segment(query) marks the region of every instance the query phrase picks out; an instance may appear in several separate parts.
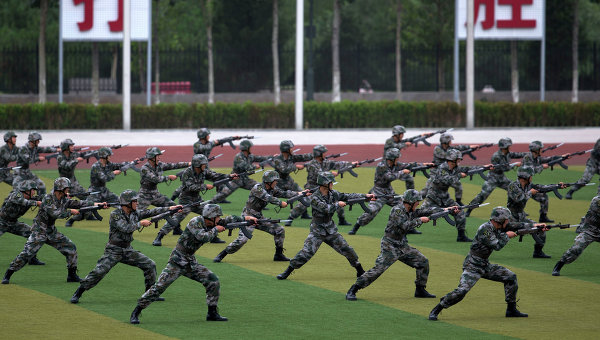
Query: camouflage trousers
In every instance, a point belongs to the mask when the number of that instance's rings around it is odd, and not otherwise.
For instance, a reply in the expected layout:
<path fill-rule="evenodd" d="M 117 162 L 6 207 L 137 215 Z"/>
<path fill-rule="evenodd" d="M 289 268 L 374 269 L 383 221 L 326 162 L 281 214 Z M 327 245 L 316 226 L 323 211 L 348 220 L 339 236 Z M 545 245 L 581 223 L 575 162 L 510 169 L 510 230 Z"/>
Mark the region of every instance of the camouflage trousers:
<path fill-rule="evenodd" d="M 456 182 L 450 187 L 454 188 L 455 192 L 455 197 L 456 201 L 462 201 L 463 194 L 463 190 L 462 183 L 460 182 Z M 426 197 L 429 190 L 430 183 L 432 178 L 428 179 L 425 186 L 421 191 L 421 193 L 422 197 Z"/>
<path fill-rule="evenodd" d="M 429 269 L 428 259 L 416 249 L 403 242 L 384 237 L 381 242 L 381 252 L 375 262 L 375 266 L 367 271 L 357 279 L 356 284 L 360 289 L 367 287 L 381 275 L 393 264 L 397 261 L 400 261 L 411 267 L 416 269 L 416 277 L 415 284 L 418 286 L 426 286 L 427 284 Z"/>
<path fill-rule="evenodd" d="M 67 268 L 77 268 L 77 253 L 75 244 L 67 237 L 54 229 L 49 234 L 43 228 L 37 227 L 34 225 L 31 233 L 24 247 L 24 249 L 10 264 L 9 269 L 15 271 L 19 270 L 33 258 L 44 244 L 47 244 L 53 247 L 66 257 L 67 264 Z"/>
<path fill-rule="evenodd" d="M 0 181 L 10 185 L 12 186 L 14 179 L 14 177 L 10 170 L 4 170 L 0 171 Z"/>
<path fill-rule="evenodd" d="M 252 225 L 246 227 L 251 233 L 256 229 L 263 231 L 270 234 L 274 236 L 274 240 L 276 248 L 283 248 L 284 241 L 285 237 L 285 228 L 276 223 L 262 223 L 256 226 Z M 236 252 L 244 246 L 249 240 L 240 230 L 238 233 L 238 237 L 233 241 L 224 249 L 227 254 L 232 254 Z"/>
<path fill-rule="evenodd" d="M 469 203 L 472 204 L 480 204 L 484 202 L 489 197 L 493 190 L 497 187 L 507 190 L 510 183 L 510 181 L 505 175 L 499 176 L 495 176 L 490 174 L 487 181 L 484 182 L 481 192 Z"/>
<path fill-rule="evenodd" d="M 224 185 L 221 191 L 216 194 L 211 200 L 213 202 L 218 203 L 222 201 L 229 196 L 236 190 L 241 187 L 247 190 L 251 190 L 257 183 L 254 179 L 247 177 L 243 177 L 236 180 L 229 181 L 229 187 Z"/>
<path fill-rule="evenodd" d="M 383 207 L 386 204 L 391 207 L 395 206 L 401 199 L 392 199 L 381 197 L 374 201 L 370 201 L 368 205 L 369 212 L 364 212 L 358 217 L 357 222 L 360 226 L 364 226 L 368 224 L 376 217 Z M 386 190 L 385 191 L 376 187 L 373 189 L 373 193 L 377 196 L 381 196 L 385 195 L 394 194 L 392 191 L 391 193 Z"/>
<path fill-rule="evenodd" d="M 81 282 L 81 286 L 87 290 L 88 290 L 96 286 L 109 271 L 118 263 L 122 263 L 139 268 L 144 272 L 145 285 L 146 289 L 156 282 L 156 267 L 155 262 L 142 253 L 134 249 L 130 245 L 128 248 L 124 248 L 111 244 L 107 244 L 105 251 L 101 258 L 98 261 L 96 266 Z"/>
<path fill-rule="evenodd" d="M 193 212 L 199 215 L 202 215 L 203 205 L 195 205 L 197 206 L 187 207 L 183 209 L 182 208 L 182 212 L 175 213 L 172 217 L 172 221 L 177 222 L 177 225 L 181 226 L 181 222 L 186 218 L 189 213 Z M 177 226 L 166 222 L 165 223 L 159 232 L 165 235 L 169 234 Z M 184 205 L 188 204 L 195 203 L 194 201 L 180 200 L 180 204 Z M 197 200 L 202 202 L 202 199 Z"/>
<path fill-rule="evenodd" d="M 9 233 L 27 238 L 31 235 L 31 227 L 23 222 L 16 221 L 14 222 L 6 221 L 0 218 L 0 237 L 5 233 Z"/>
<path fill-rule="evenodd" d="M 35 181 L 38 187 L 37 192 L 40 196 L 46 195 L 46 187 L 43 181 L 38 177 L 29 169 L 19 169 L 15 171 L 14 179 L 12 185 L 16 189 L 18 184 L 26 180 Z"/>
<path fill-rule="evenodd" d="M 458 204 L 455 201 L 450 199 L 441 201 L 445 204 L 439 204 L 433 200 L 427 197 L 421 207 L 423 209 L 440 208 L 444 208 L 456 205 Z M 465 230 L 466 226 L 466 213 L 464 210 L 460 210 L 455 216 L 454 214 L 455 222 L 455 226 L 457 230 Z"/>
<path fill-rule="evenodd" d="M 584 231 L 579 233 L 575 239 L 573 244 L 562 256 L 560 260 L 568 264 L 573 262 L 581 255 L 588 245 L 594 242 L 600 242 L 600 238 L 590 235 Z"/>
<path fill-rule="evenodd" d="M 138 196 L 138 210 L 143 210 L 148 208 L 148 206 L 152 205 L 156 207 L 166 207 L 170 206 L 175 205 L 175 202 L 159 192 L 158 190 L 150 190 L 140 189 Z"/>
<path fill-rule="evenodd" d="M 311 231 L 304 243 L 303 247 L 290 262 L 290 266 L 296 269 L 301 267 L 313 257 L 323 242 L 324 242 L 348 260 L 351 266 L 356 267 L 359 263 L 358 256 L 354 250 L 338 232 L 332 233 L 334 234 L 321 235 Z"/>
<path fill-rule="evenodd" d="M 461 301 L 480 278 L 503 283 L 505 292 L 505 301 L 508 303 L 516 302 L 516 298 L 518 287 L 516 274 L 504 267 L 497 264 L 491 264 L 489 263 L 483 267 L 478 266 L 478 267 L 471 266 L 463 268 L 463 272 L 460 279 L 458 287 L 453 291 L 449 293 L 442 298 L 440 303 L 444 308 L 448 308 L 453 305 Z"/>
<path fill-rule="evenodd" d="M 180 266 L 169 261 L 166 267 L 160 275 L 157 282 L 153 284 L 151 288 L 146 291 L 138 301 L 138 306 L 145 308 L 158 299 L 161 295 L 178 277 L 182 275 L 198 282 L 202 283 L 206 290 L 206 301 L 208 306 L 217 306 L 220 292 L 220 283 L 218 277 L 208 269 L 202 265 L 194 261 L 189 263 L 184 267 Z"/>
<path fill-rule="evenodd" d="M 547 214 L 549 209 L 549 201 L 548 194 L 546 193 L 539 193 L 538 191 L 538 193 L 532 196 L 531 198 L 535 201 L 540 203 L 540 209 L 539 211 L 540 215 L 543 214 Z"/>
<path fill-rule="evenodd" d="M 593 164 L 589 164 L 589 160 L 588 163 L 581 178 L 578 180 L 576 185 L 572 186 L 572 191 L 576 191 L 590 182 L 592 178 L 595 174 L 600 174 L 600 170 L 597 166 Z M 598 187 L 598 194 L 600 194 L 600 184 Z"/>

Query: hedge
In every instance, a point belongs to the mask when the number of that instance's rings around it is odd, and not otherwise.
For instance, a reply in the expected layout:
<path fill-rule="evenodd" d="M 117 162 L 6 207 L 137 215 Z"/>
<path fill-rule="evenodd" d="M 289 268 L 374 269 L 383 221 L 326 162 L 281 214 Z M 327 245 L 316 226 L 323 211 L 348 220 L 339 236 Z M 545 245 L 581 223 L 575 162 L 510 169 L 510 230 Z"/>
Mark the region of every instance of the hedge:
<path fill-rule="evenodd" d="M 400 124 L 410 127 L 465 127 L 465 107 L 452 102 L 359 101 L 355 102 L 344 101 L 340 103 L 306 102 L 304 108 L 304 128 L 387 128 L 392 125 Z M 213 128 L 294 128 L 294 104 L 285 104 L 277 105 L 262 103 L 225 103 L 209 104 L 200 103 L 196 104 L 164 104 L 149 106 L 132 105 L 132 129 L 195 128 L 205 126 Z M 4 130 L 9 129 L 23 130 L 28 129 L 122 129 L 122 110 L 120 105 L 109 104 L 94 106 L 90 104 L 50 104 L 0 104 L 0 125 Z M 477 127 L 534 127 L 600 126 L 600 103 L 588 103 L 574 104 L 562 102 L 530 103 L 521 104 L 477 102 L 475 106 L 476 115 L 475 120 Z"/>

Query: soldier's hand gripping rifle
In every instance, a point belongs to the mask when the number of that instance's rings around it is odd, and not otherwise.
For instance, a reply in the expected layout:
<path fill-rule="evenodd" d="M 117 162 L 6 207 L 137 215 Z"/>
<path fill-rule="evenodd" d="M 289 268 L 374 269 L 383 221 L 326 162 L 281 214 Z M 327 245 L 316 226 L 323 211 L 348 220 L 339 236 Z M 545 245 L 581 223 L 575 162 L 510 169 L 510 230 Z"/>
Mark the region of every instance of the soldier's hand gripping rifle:
<path fill-rule="evenodd" d="M 131 161 L 124 165 L 119 168 L 120 171 L 126 176 L 128 170 L 132 170 L 138 173 L 141 173 L 141 169 L 136 167 L 137 164 L 147 159 L 147 158 L 144 154 L 144 156 L 134 159 L 136 160 Z M 161 153 L 163 153 L 167 150 L 161 150 Z"/>
<path fill-rule="evenodd" d="M 60 152 L 53 153 L 45 156 L 43 157 L 47 160 L 47 164 L 49 164 L 51 159 L 57 158 L 61 153 L 62 151 Z M 77 152 L 85 150 L 87 150 L 91 147 L 83 147 L 79 148 L 75 148 L 74 147 L 73 152 Z"/>
<path fill-rule="evenodd" d="M 523 236 L 529 234 L 540 233 L 550 229 L 555 228 L 565 229 L 573 227 L 577 227 L 580 225 L 576 225 L 564 224 L 559 223 L 557 224 L 548 224 L 544 227 L 538 227 L 526 228 L 520 229 L 516 231 L 516 234 L 519 235 L 519 242 L 522 242 Z"/>
<path fill-rule="evenodd" d="M 344 156 L 348 154 L 349 153 L 346 152 L 342 153 L 328 155 L 324 158 L 326 159 L 333 159 L 338 158 Z M 305 164 L 304 162 L 304 167 L 309 166 L 307 165 L 311 162 L 306 162 Z"/>
<path fill-rule="evenodd" d="M 212 161 L 213 160 L 222 156 L 224 154 L 217 154 L 219 155 L 212 156 L 208 158 L 208 162 Z M 175 174 L 177 176 L 175 177 L 181 178 L 186 169 L 183 169 Z"/>
<path fill-rule="evenodd" d="M 276 219 L 265 218 L 261 219 L 257 219 L 255 224 L 253 220 L 238 222 L 234 222 L 227 224 L 222 225 L 228 230 L 228 236 L 232 236 L 233 229 L 239 228 L 242 232 L 248 239 L 252 239 L 252 232 L 245 227 L 249 226 L 262 224 L 269 223 L 283 223 L 292 222 L 292 220 L 282 219 Z"/>
<path fill-rule="evenodd" d="M 365 196 L 365 197 L 350 199 L 346 201 L 350 211 L 352 210 L 353 205 L 358 204 L 360 205 L 364 212 L 368 213 L 372 213 L 372 211 L 366 206 L 365 202 L 368 202 L 375 199 L 375 197 L 373 196 Z"/>
<path fill-rule="evenodd" d="M 439 164 L 426 164 L 428 165 L 418 163 L 414 163 L 405 168 L 409 170 L 412 172 L 412 177 L 415 177 L 417 172 L 422 172 L 422 173 L 426 178 L 430 178 L 430 176 L 427 172 L 426 170 L 438 167 Z"/>
<path fill-rule="evenodd" d="M 554 165 L 558 164 L 559 165 L 564 169 L 568 169 L 568 166 L 562 162 L 565 160 L 572 157 L 572 156 L 581 155 L 591 152 L 594 149 L 590 149 L 588 150 L 575 152 L 564 155 L 554 157 L 554 158 L 547 162 L 547 164 L 551 169 L 552 170 L 554 169 Z"/>
<path fill-rule="evenodd" d="M 232 136 L 221 138 L 218 139 L 218 145 L 221 145 L 221 147 L 226 143 L 227 143 L 234 149 L 236 149 L 236 146 L 231 142 L 235 140 L 246 139 L 253 139 L 256 137 L 247 135 L 245 136 Z"/>
<path fill-rule="evenodd" d="M 92 214 L 98 221 L 102 221 L 104 219 L 103 218 L 98 212 L 99 209 L 107 209 L 110 207 L 120 207 L 120 203 L 108 203 L 104 204 L 100 204 L 86 207 L 83 207 L 78 209 L 81 214 L 88 212 L 92 213 Z M 88 194 L 92 194 L 94 193 L 90 193 Z"/>
<path fill-rule="evenodd" d="M 179 227 L 181 225 L 177 221 L 172 219 L 173 215 L 184 210 L 185 209 L 198 206 L 198 207 L 202 207 L 211 201 L 200 201 L 180 206 L 179 208 L 172 209 L 154 216 L 150 218 L 150 222 L 154 223 L 155 229 L 158 228 L 158 222 L 164 218 L 171 226 L 175 227 Z"/>
<path fill-rule="evenodd" d="M 7 171 L 20 169 L 22 167 L 20 166 L 16 166 L 14 167 L 8 167 L 0 168 L 0 172 L 3 171 Z"/>
<path fill-rule="evenodd" d="M 487 180 L 488 178 L 484 173 L 484 172 L 492 169 L 499 168 L 503 167 L 503 165 L 493 164 L 489 165 L 488 165 L 468 170 L 466 174 L 469 176 L 470 180 L 472 180 L 474 175 L 478 173 L 483 180 Z M 521 163 L 519 162 L 513 162 L 515 163 L 510 163 L 508 166 L 508 170 L 512 169 Z"/>
<path fill-rule="evenodd" d="M 307 197 L 311 194 L 318 190 L 318 186 L 314 188 L 306 189 L 300 194 L 287 199 L 286 203 L 290 206 L 290 209 L 293 209 L 293 205 L 296 201 L 300 201 L 305 207 L 310 207 L 310 201 Z M 338 183 L 334 182 L 334 185 Z"/>
<path fill-rule="evenodd" d="M 96 158 L 96 160 L 99 160 L 100 157 L 98 155 L 99 149 L 97 150 L 90 151 L 82 154 L 79 156 L 85 159 L 88 164 L 90 159 L 92 157 Z M 128 146 L 129 144 L 122 145 L 120 144 L 118 145 L 113 145 L 108 147 L 112 150 L 113 150 Z"/>
<path fill-rule="evenodd" d="M 428 216 L 429 220 L 433 220 L 433 225 L 436 226 L 437 224 L 437 219 L 442 218 L 444 218 L 450 225 L 455 226 L 456 224 L 455 220 L 450 219 L 449 214 L 451 214 L 454 210 L 451 206 L 449 209 L 440 211 L 432 214 L 433 215 Z M 462 206 L 457 206 L 456 208 L 457 210 L 474 209 L 491 204 L 489 203 L 485 203 L 481 204 L 473 204 Z"/>
<path fill-rule="evenodd" d="M 441 134 L 447 132 L 449 132 L 453 130 L 453 128 L 449 129 L 443 129 L 435 131 L 430 133 L 426 133 L 419 135 L 403 139 L 400 142 L 404 143 L 409 142 L 413 144 L 417 147 L 419 142 L 421 142 L 427 146 L 431 146 L 431 144 L 426 140 L 429 138 L 437 134 Z"/>
<path fill-rule="evenodd" d="M 553 150 L 565 144 L 564 142 L 559 144 L 552 146 L 547 147 L 543 149 L 542 149 L 541 153 L 545 153 L 544 152 Z"/>
<path fill-rule="evenodd" d="M 569 187 L 575 185 L 579 184 L 577 183 L 562 183 L 557 184 L 543 185 L 536 184 L 532 184 L 532 188 L 541 193 L 553 192 L 557 198 L 561 199 L 561 201 L 563 197 L 558 191 L 558 189 L 561 189 Z M 595 183 L 588 183 L 584 185 L 587 186 L 595 185 Z"/>
<path fill-rule="evenodd" d="M 236 178 L 246 177 L 253 174 L 263 171 L 262 169 L 254 169 L 238 174 L 231 174 L 227 177 L 213 182 L 213 185 L 216 187 L 221 185 L 225 185 L 226 186 L 231 190 L 233 191 L 234 189 L 235 188 L 231 187 L 230 182 Z"/>
<path fill-rule="evenodd" d="M 467 155 L 474 160 L 478 159 L 473 155 L 472 151 L 473 152 L 484 148 L 490 147 L 494 145 L 494 143 L 486 143 L 488 144 L 483 144 L 473 148 L 471 148 L 464 150 L 461 151 L 462 155 Z"/>
<path fill-rule="evenodd" d="M 338 173 L 343 179 L 343 174 L 346 172 L 350 173 L 353 177 L 358 177 L 358 173 L 357 175 L 353 170 L 355 168 L 359 166 L 364 164 L 368 164 L 376 162 L 382 159 L 382 157 L 377 157 L 379 158 L 375 158 L 363 160 L 358 162 L 359 163 L 349 165 L 349 166 L 342 168 L 338 171 Z"/>

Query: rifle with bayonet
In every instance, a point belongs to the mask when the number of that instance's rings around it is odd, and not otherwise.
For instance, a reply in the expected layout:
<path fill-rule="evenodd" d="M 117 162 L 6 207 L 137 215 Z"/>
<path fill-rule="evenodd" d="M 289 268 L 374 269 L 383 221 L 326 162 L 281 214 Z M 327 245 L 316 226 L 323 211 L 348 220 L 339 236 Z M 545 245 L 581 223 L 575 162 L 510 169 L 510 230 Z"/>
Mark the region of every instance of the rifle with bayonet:
<path fill-rule="evenodd" d="M 456 224 L 455 220 L 450 219 L 449 214 L 453 212 L 453 209 L 447 209 L 449 210 L 444 210 L 434 213 L 427 217 L 431 220 L 433 220 L 433 225 L 436 226 L 437 224 L 437 219 L 442 218 L 444 218 L 450 225 L 455 226 Z M 473 209 L 474 209 L 491 204 L 489 203 L 485 203 L 481 204 L 473 204 L 462 206 L 458 206 L 458 210 Z"/>
<path fill-rule="evenodd" d="M 416 163 L 414 163 L 405 168 L 406 169 L 410 170 L 412 173 L 412 177 L 415 177 L 417 172 L 422 172 L 422 173 L 426 178 L 430 178 L 430 176 L 427 172 L 426 170 L 433 168 L 435 168 L 439 166 L 439 164 L 431 164 L 427 165 Z"/>
<path fill-rule="evenodd" d="M 46 158 L 47 164 L 49 164 L 51 159 L 57 158 L 62 152 L 62 151 L 54 153 L 44 156 L 45 160 Z M 86 150 L 87 150 L 91 147 L 82 147 L 80 148 L 74 148 L 73 152 L 78 152 Z"/>
<path fill-rule="evenodd" d="M 220 224 L 228 230 L 228 236 L 232 236 L 233 229 L 239 228 L 242 232 L 248 239 L 252 239 L 252 232 L 245 227 L 256 225 L 268 223 L 283 223 L 292 222 L 292 220 L 276 219 L 264 218 L 262 219 L 256 219 L 256 223 L 251 220 L 239 222 L 234 222 L 226 224 Z"/>
<path fill-rule="evenodd" d="M 553 229 L 551 228 L 567 229 L 573 227 L 577 227 L 580 225 L 576 225 L 564 224 L 559 223 L 557 224 L 548 224 L 544 227 L 538 227 L 526 228 L 520 229 L 516 231 L 516 234 L 519 235 L 519 242 L 522 242 L 523 236 L 529 234 L 540 233 L 544 231 L 544 229 Z"/>
<path fill-rule="evenodd" d="M 265 166 L 268 165 L 272 167 L 273 167 L 273 158 L 276 156 L 273 156 L 269 157 L 263 161 L 259 162 L 259 166 L 264 170 Z M 300 151 L 301 149 L 302 148 L 298 148 L 294 150 L 293 149 L 292 153 L 296 153 Z"/>
<path fill-rule="evenodd" d="M 99 160 L 99 156 L 98 155 L 99 149 L 91 151 L 89 151 L 82 154 L 79 156 L 85 159 L 88 164 L 90 159 L 92 157 L 96 158 L 96 160 Z M 112 150 L 113 150 L 122 148 L 128 146 L 129 144 L 122 145 L 120 144 L 118 145 L 113 145 L 108 147 Z"/>
<path fill-rule="evenodd" d="M 324 158 L 326 159 L 333 159 L 338 158 L 344 156 L 348 154 L 349 153 L 346 152 L 342 153 L 328 155 Z M 304 167 L 309 166 L 307 165 L 311 162 L 306 162 L 305 164 L 304 162 Z"/>
<path fill-rule="evenodd" d="M 343 178 L 343 174 L 346 172 L 350 173 L 353 177 L 358 177 L 358 173 L 357 175 L 353 170 L 355 168 L 359 166 L 364 164 L 368 164 L 376 162 L 382 159 L 382 157 L 378 157 L 378 158 L 367 159 L 360 161 L 356 164 L 352 164 L 346 167 L 339 169 L 338 173 L 342 179 Z"/>
<path fill-rule="evenodd" d="M 136 166 L 138 163 L 147 159 L 145 155 L 141 157 L 129 162 L 126 164 L 120 167 L 119 169 L 125 176 L 127 175 L 127 171 L 131 169 L 132 170 L 139 173 L 141 172 L 141 169 L 137 168 Z M 167 150 L 161 150 L 161 153 L 163 153 Z"/>
<path fill-rule="evenodd" d="M 490 147 L 494 145 L 494 143 L 486 143 L 488 144 L 483 144 L 473 148 L 471 148 L 464 150 L 461 151 L 462 155 L 467 155 L 474 160 L 478 159 L 471 153 L 480 149 Z"/>
<path fill-rule="evenodd" d="M 431 146 L 431 144 L 426 140 L 429 138 L 437 134 L 440 134 L 451 131 L 453 130 L 453 128 L 449 129 L 443 129 L 432 132 L 403 139 L 399 142 L 404 143 L 409 142 L 413 144 L 417 147 L 419 142 L 421 142 L 427 146 Z"/>
<path fill-rule="evenodd" d="M 468 175 L 471 181 L 473 179 L 474 174 L 479 174 L 480 176 L 483 180 L 487 180 L 488 178 L 484 173 L 484 172 L 492 169 L 493 168 L 498 168 L 503 166 L 499 164 L 492 164 L 490 165 L 483 166 L 481 167 L 473 168 L 467 171 L 466 175 Z M 509 163 L 509 169 L 512 169 L 517 166 L 520 162 Z"/>
<path fill-rule="evenodd" d="M 5 171 L 16 170 L 21 168 L 21 166 L 17 166 L 13 167 L 8 167 L 0 168 L 0 171 Z"/>
<path fill-rule="evenodd" d="M 89 212 L 93 214 L 95 218 L 99 221 L 103 221 L 103 218 L 98 212 L 99 209 L 106 209 L 109 207 L 118 207 L 121 205 L 118 203 L 106 203 L 106 205 L 102 204 L 84 207 L 78 209 L 80 213 L 82 213 Z M 89 193 L 92 194 L 94 193 Z"/>
<path fill-rule="evenodd" d="M 558 164 L 559 165 L 564 169 L 568 169 L 568 166 L 563 163 L 563 161 L 573 156 L 580 155 L 593 151 L 593 148 L 588 150 L 575 152 L 567 154 L 563 156 L 556 156 L 552 159 L 545 163 L 551 168 L 552 171 L 554 169 L 554 165 Z"/>
<path fill-rule="evenodd" d="M 185 209 L 197 206 L 203 206 L 209 203 L 211 201 L 198 201 L 193 203 L 182 205 L 180 209 L 175 209 L 164 212 L 151 217 L 150 222 L 154 223 L 155 229 L 158 228 L 158 221 L 165 219 L 171 226 L 176 227 L 181 226 L 178 222 L 172 219 L 173 215 Z"/>
<path fill-rule="evenodd" d="M 233 191 L 234 189 L 235 188 L 231 187 L 230 182 L 235 179 L 231 175 L 227 176 L 228 177 L 213 182 L 213 185 L 216 187 L 221 185 L 225 185 L 226 186 L 231 190 Z M 239 177 L 246 177 L 253 174 L 263 171 L 262 169 L 253 169 L 236 175 Z"/>
<path fill-rule="evenodd" d="M 541 153 L 545 153 L 544 152 L 553 150 L 565 144 L 564 142 L 559 144 L 552 146 L 547 147 L 543 149 L 542 149 Z"/>
<path fill-rule="evenodd" d="M 221 147 L 226 143 L 227 143 L 234 149 L 236 149 L 236 146 L 231 142 L 235 140 L 246 139 L 253 139 L 256 137 L 247 135 L 245 136 L 233 136 L 221 138 L 218 139 L 218 145 L 221 145 Z"/>
<path fill-rule="evenodd" d="M 574 185 L 578 185 L 578 183 L 563 183 L 562 185 L 560 184 L 541 185 L 539 184 L 531 184 L 532 188 L 541 193 L 553 192 L 557 198 L 562 199 L 563 197 L 558 191 L 558 189 L 561 189 L 569 187 Z M 595 185 L 595 183 L 588 183 L 584 185 L 587 186 Z"/>

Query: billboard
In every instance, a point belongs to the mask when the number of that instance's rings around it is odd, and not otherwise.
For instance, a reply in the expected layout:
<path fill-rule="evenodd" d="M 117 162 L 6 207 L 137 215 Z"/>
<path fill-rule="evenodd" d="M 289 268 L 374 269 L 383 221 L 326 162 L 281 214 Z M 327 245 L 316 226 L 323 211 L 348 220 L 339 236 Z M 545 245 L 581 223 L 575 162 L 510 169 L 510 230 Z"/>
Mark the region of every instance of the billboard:
<path fill-rule="evenodd" d="M 123 0 L 61 0 L 60 2 L 62 39 L 66 41 L 123 41 Z M 131 40 L 138 41 L 147 41 L 150 36 L 150 14 L 151 7 L 150 0 L 130 0 L 131 6 Z"/>
<path fill-rule="evenodd" d="M 474 39 L 531 40 L 542 40 L 544 35 L 545 15 L 545 0 L 474 0 Z M 467 0 L 457 0 L 456 26 L 459 39 L 466 39 L 467 4 Z"/>

